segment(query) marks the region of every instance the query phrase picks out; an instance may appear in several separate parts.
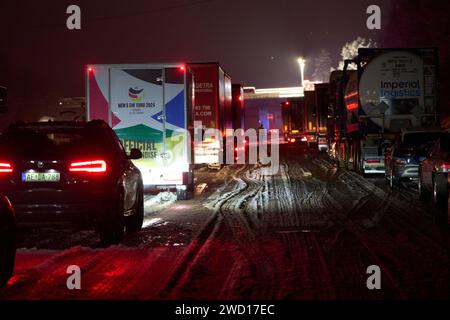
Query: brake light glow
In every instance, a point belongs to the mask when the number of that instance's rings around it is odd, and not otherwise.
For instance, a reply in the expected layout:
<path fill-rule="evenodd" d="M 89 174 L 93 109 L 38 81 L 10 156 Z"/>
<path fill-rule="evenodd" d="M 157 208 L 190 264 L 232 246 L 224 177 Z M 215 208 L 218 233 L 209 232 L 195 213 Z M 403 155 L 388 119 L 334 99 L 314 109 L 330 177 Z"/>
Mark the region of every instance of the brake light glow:
<path fill-rule="evenodd" d="M 300 140 L 303 142 L 307 142 L 308 138 L 307 140 L 307 137 L 304 137 Z"/>
<path fill-rule="evenodd" d="M 0 173 L 11 173 L 13 172 L 13 168 L 11 164 L 9 163 L 0 163 Z"/>
<path fill-rule="evenodd" d="M 295 138 L 291 138 L 290 141 L 291 143 L 295 143 L 296 141 L 296 139 Z"/>
<path fill-rule="evenodd" d="M 92 161 L 74 162 L 70 163 L 69 171 L 74 172 L 78 172 L 97 173 L 101 173 L 106 172 L 107 168 L 106 162 L 103 160 L 96 160 Z"/>
<path fill-rule="evenodd" d="M 450 163 L 445 163 L 441 165 L 440 168 L 443 169 L 450 169 Z"/>

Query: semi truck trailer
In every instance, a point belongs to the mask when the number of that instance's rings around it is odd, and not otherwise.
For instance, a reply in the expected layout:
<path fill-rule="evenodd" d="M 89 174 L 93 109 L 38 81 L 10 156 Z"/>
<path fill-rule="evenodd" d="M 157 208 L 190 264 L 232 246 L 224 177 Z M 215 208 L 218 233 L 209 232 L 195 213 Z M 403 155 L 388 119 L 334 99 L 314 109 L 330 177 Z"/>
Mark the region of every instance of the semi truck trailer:
<path fill-rule="evenodd" d="M 133 148 L 139 148 L 143 155 L 142 159 L 134 160 L 135 165 L 141 170 L 144 185 L 146 189 L 176 189 L 179 200 L 191 196 L 193 189 L 193 172 L 191 152 L 191 141 L 189 137 L 193 130 L 191 113 L 193 104 L 193 80 L 190 71 L 182 64 L 98 64 L 86 66 L 86 100 L 87 120 L 101 119 L 107 122 L 114 130 L 128 153 Z"/>
<path fill-rule="evenodd" d="M 200 128 L 204 131 L 210 129 L 216 129 L 224 136 L 227 129 L 233 129 L 232 90 L 231 78 L 217 62 L 210 63 L 189 63 L 187 67 L 194 77 L 195 87 L 195 97 L 192 114 L 193 119 L 196 130 Z M 195 164 L 207 164 L 219 168 L 222 162 L 221 157 L 222 157 L 223 143 L 220 138 L 213 136 L 203 140 L 201 143 L 196 143 L 194 150 Z"/>

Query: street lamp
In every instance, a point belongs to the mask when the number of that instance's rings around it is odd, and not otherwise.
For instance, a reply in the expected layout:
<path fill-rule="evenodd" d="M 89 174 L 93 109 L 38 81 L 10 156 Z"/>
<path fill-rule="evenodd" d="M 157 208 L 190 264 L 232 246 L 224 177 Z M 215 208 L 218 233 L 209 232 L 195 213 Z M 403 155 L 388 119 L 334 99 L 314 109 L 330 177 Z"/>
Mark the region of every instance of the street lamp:
<path fill-rule="evenodd" d="M 299 57 L 297 61 L 300 67 L 301 77 L 301 87 L 304 87 L 304 73 L 305 63 L 306 61 L 303 57 Z"/>

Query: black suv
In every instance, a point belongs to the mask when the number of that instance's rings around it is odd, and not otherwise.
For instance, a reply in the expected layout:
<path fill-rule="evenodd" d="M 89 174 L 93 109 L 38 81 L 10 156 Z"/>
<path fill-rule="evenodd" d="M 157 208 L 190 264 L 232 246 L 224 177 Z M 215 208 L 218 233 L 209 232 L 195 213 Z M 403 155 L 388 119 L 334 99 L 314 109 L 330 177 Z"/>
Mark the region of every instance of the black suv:
<path fill-rule="evenodd" d="M 114 131 L 103 121 L 95 120 L 87 123 L 75 122 L 58 122 L 16 123 L 7 128 L 0 138 L 0 192 L 9 198 L 15 210 L 18 225 L 25 223 L 47 224 L 53 222 L 72 221 L 95 227 L 102 241 L 109 243 L 119 240 L 123 235 L 125 230 L 129 232 L 141 230 L 143 221 L 143 184 L 140 170 L 132 164 L 131 159 L 138 159 L 142 157 L 140 150 L 133 148 L 128 156 Z"/>

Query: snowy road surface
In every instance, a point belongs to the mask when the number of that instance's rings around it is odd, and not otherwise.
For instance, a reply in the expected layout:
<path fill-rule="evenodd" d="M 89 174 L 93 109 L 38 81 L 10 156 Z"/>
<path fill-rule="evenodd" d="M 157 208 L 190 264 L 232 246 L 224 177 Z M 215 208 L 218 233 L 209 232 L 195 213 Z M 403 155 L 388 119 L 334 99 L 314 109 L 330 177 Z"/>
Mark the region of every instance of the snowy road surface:
<path fill-rule="evenodd" d="M 277 175 L 270 175 L 267 168 L 254 165 L 227 167 L 218 172 L 202 170 L 198 173 L 198 184 L 207 187 L 195 199 L 177 203 L 169 193 L 147 197 L 145 228 L 137 234 L 128 236 L 117 246 L 100 248 L 94 232 L 72 229 L 27 229 L 20 232 L 15 274 L 7 288 L 0 291 L 0 299 L 325 299 L 450 298 L 450 239 L 448 229 L 441 228 L 435 221 L 438 212 L 427 203 L 420 202 L 414 185 L 407 185 L 389 193 L 381 177 L 364 178 L 354 173 L 340 169 L 324 154 L 283 145 L 281 149 L 281 166 Z M 66 270 L 69 265 L 79 265 L 82 271 L 82 289 L 70 291 L 66 286 Z M 381 267 L 381 290 L 367 290 L 367 269 L 371 264 Z"/>

